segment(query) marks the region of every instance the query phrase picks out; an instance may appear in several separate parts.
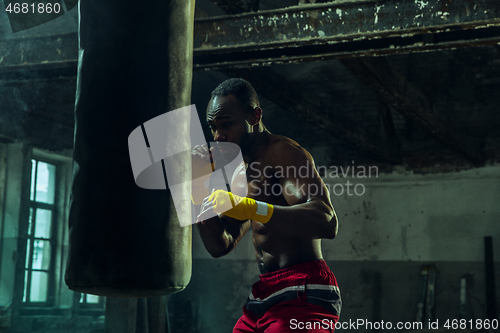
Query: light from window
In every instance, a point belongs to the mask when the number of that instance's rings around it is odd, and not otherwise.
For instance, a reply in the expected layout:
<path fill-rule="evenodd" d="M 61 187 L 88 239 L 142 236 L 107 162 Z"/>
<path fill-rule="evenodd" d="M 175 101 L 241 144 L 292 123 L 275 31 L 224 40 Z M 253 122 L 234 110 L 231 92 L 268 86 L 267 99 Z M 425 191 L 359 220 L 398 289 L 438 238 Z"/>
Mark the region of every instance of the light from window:
<path fill-rule="evenodd" d="M 95 304 L 99 304 L 100 302 L 100 296 L 88 294 L 81 293 L 83 294 L 80 294 L 80 298 L 79 302 L 83 304 L 89 304 L 87 305 Z"/>
<path fill-rule="evenodd" d="M 43 305 L 48 303 L 49 297 L 52 269 L 52 250 L 54 243 L 52 235 L 55 207 L 55 186 L 56 166 L 51 164 L 33 159 L 32 162 L 30 194 L 30 210 L 27 235 L 24 290 L 23 299 L 23 303 L 37 303 L 33 305 Z"/>
<path fill-rule="evenodd" d="M 39 161 L 32 160 L 32 176 L 31 191 L 30 196 L 31 200 L 43 203 L 52 204 L 54 203 L 55 191 L 55 165 Z M 32 180 L 36 180 L 35 182 Z"/>

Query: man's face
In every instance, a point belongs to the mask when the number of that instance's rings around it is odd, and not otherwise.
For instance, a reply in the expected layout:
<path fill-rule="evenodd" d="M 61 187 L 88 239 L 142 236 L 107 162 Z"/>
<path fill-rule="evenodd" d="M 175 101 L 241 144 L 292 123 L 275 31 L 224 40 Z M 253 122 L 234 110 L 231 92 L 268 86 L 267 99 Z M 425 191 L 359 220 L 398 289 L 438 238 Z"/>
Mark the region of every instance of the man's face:
<path fill-rule="evenodd" d="M 219 143 L 227 142 L 236 144 L 243 150 L 245 140 L 249 131 L 249 127 L 246 121 L 246 111 L 237 98 L 233 94 L 226 96 L 217 96 L 211 99 L 207 107 L 207 121 L 211 129 L 211 131 L 215 141 Z M 222 154 L 228 159 L 236 154 L 232 149 L 225 147 L 221 144 L 219 146 Z"/>

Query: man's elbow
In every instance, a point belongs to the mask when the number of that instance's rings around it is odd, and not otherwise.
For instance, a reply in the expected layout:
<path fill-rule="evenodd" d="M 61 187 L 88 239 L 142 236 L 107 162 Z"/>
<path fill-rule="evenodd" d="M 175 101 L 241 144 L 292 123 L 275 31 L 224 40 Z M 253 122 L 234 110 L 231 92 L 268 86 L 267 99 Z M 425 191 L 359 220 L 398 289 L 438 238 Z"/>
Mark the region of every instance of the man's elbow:
<path fill-rule="evenodd" d="M 206 249 L 213 258 L 218 258 L 222 257 L 226 255 L 231 251 L 233 247 L 231 246 L 227 247 L 221 247 Z"/>
<path fill-rule="evenodd" d="M 325 238 L 329 239 L 333 239 L 337 236 L 338 232 L 338 224 L 337 217 L 335 213 L 334 212 L 332 217 L 330 214 L 326 233 Z"/>
<path fill-rule="evenodd" d="M 218 250 L 215 251 L 213 250 L 209 251 L 208 251 L 210 255 L 214 258 L 218 258 L 222 257 L 228 253 L 228 251 L 224 251 Z"/>
<path fill-rule="evenodd" d="M 223 253 L 215 252 L 209 252 L 212 257 L 212 258 L 216 258 L 216 259 L 221 257 L 225 255 Z"/>
<path fill-rule="evenodd" d="M 330 239 L 334 239 L 337 235 L 338 231 L 337 228 L 329 228 L 324 237 L 322 238 Z"/>
<path fill-rule="evenodd" d="M 324 201 L 322 201 L 322 208 L 324 215 L 324 225 L 325 227 L 323 231 L 323 236 L 322 238 L 330 239 L 334 239 L 337 235 L 338 231 L 338 222 L 336 213 L 332 205 Z"/>

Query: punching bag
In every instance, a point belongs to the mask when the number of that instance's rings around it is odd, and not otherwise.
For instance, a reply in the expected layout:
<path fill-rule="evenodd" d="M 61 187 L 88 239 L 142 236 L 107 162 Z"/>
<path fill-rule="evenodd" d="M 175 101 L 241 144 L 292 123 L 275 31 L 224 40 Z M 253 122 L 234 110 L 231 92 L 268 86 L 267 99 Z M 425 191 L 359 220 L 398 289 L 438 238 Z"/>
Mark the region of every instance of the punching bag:
<path fill-rule="evenodd" d="M 80 16 L 79 39 L 79 56 L 75 116 L 73 179 L 70 203 L 68 255 L 65 280 L 69 288 L 78 292 L 107 296 L 149 297 L 180 291 L 188 284 L 191 276 L 191 225 L 181 226 L 169 188 L 158 190 L 145 189 L 136 185 L 132 171 L 128 147 L 128 136 L 136 128 L 151 119 L 170 111 L 189 106 L 191 93 L 194 14 L 194 0 L 155 0 L 144 2 L 125 0 L 81 0 L 79 4 Z M 176 165 L 191 176 L 190 154 L 180 154 L 176 159 Z M 176 130 L 189 132 L 189 118 L 176 117 Z M 185 209 L 190 211 L 190 202 L 185 202 Z"/>

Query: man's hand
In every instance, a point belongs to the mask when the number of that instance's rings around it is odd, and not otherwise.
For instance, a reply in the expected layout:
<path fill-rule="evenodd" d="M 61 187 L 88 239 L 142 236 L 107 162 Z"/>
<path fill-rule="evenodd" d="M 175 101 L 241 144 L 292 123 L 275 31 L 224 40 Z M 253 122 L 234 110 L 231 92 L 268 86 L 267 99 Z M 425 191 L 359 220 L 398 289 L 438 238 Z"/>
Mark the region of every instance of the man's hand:
<path fill-rule="evenodd" d="M 192 165 L 192 180 L 203 177 L 207 179 L 213 171 L 215 166 L 211 160 L 211 152 L 213 151 L 213 147 L 209 149 L 207 145 L 198 145 L 191 149 Z"/>
<path fill-rule="evenodd" d="M 240 221 L 253 220 L 263 223 L 267 223 L 271 217 L 274 209 L 272 205 L 262 202 L 257 201 L 251 198 L 241 197 L 229 192 L 222 190 L 216 190 L 218 191 L 213 191 L 209 197 L 204 199 L 201 209 L 201 211 L 197 218 L 197 222 L 206 220 L 214 216 L 214 214 L 223 214 Z"/>
<path fill-rule="evenodd" d="M 222 215 L 218 216 L 214 211 L 215 206 L 215 211 L 219 212 L 227 208 L 231 211 L 232 205 L 230 195 L 231 193 L 221 190 L 217 191 L 213 190 L 211 195 L 204 200 L 201 207 L 196 206 L 195 209 L 201 209 L 202 213 L 198 215 L 197 224 L 200 235 L 205 246 L 209 253 L 214 257 L 220 257 L 228 253 L 234 248 L 251 226 L 251 222 L 247 220 L 243 221 L 232 218 L 226 215 Z M 232 195 L 235 201 L 240 203 L 240 199 L 246 199 L 246 198 Z"/>
<path fill-rule="evenodd" d="M 213 171 L 215 166 L 211 160 L 211 152 L 213 148 L 209 150 L 206 145 L 198 145 L 191 149 L 192 165 L 192 201 L 196 206 L 202 203 L 203 199 L 207 197 L 209 193 L 205 186 L 204 182 L 209 178 Z"/>

